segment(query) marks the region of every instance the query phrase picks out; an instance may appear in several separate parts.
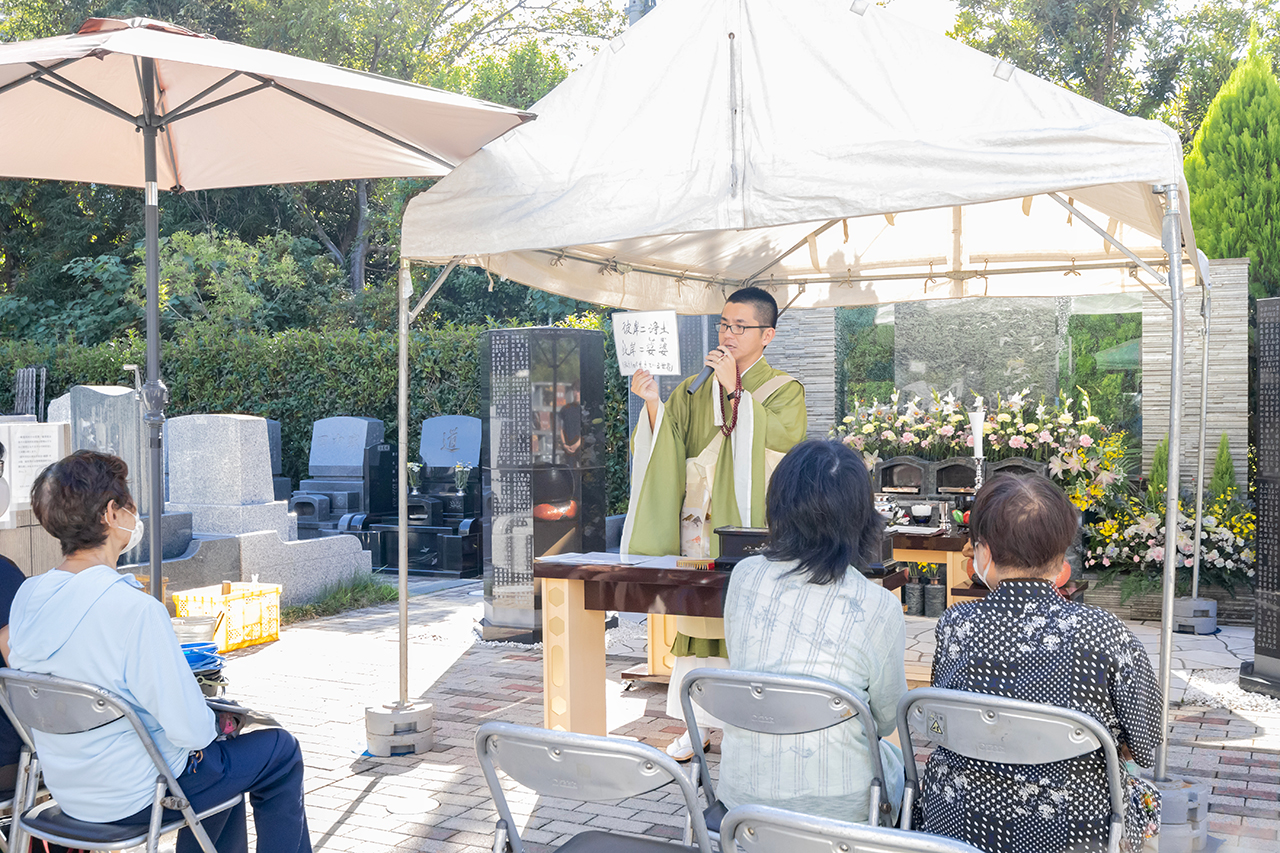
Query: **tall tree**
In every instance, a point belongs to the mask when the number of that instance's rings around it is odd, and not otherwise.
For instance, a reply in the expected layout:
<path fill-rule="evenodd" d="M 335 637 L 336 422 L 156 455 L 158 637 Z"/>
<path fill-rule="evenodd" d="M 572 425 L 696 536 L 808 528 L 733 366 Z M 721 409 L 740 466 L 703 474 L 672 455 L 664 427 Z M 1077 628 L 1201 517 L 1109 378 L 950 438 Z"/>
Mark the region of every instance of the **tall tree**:
<path fill-rule="evenodd" d="M 1250 292 L 1255 298 L 1280 294 L 1280 183 L 1276 179 L 1280 172 L 1280 85 L 1256 38 L 1245 57 L 1210 104 L 1184 164 L 1191 195 L 1191 214 L 1200 247 L 1212 258 L 1250 257 Z"/>
<path fill-rule="evenodd" d="M 1167 68 L 1170 61 L 1168 54 L 1144 52 L 1144 38 L 1168 13 L 1167 0 L 1080 0 L 1071 3 L 1058 0 L 959 0 L 957 22 L 950 35 L 980 50 L 1002 58 L 1023 69 L 1118 110 L 1135 114 L 1147 114 L 1166 99 L 1170 83 Z"/>

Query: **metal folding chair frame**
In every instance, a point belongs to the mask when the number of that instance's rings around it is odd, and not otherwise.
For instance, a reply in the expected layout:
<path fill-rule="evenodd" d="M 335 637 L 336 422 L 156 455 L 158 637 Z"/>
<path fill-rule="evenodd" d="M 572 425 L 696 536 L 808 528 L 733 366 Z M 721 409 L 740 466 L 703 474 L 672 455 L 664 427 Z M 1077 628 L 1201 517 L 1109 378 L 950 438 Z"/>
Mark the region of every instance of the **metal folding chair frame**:
<path fill-rule="evenodd" d="M 1102 749 L 1105 757 L 1111 807 L 1107 851 L 1117 852 L 1123 832 L 1125 797 L 1118 751 L 1108 729 L 1096 719 L 1079 711 L 993 695 L 931 687 L 912 690 L 903 697 L 897 711 L 897 727 L 904 746 L 906 781 L 900 826 L 910 830 L 912 807 L 920 794 L 910 722 L 920 723 L 926 738 L 937 745 L 973 760 L 1032 766 L 1070 759 Z"/>
<path fill-rule="evenodd" d="M 721 845 L 725 853 L 810 853 L 972 853 L 979 853 L 978 849 L 959 840 L 918 832 L 858 824 L 811 816 L 766 806 L 745 805 L 730 809 L 722 824 Z"/>
<path fill-rule="evenodd" d="M 499 851 L 508 841 L 514 853 L 523 853 L 524 848 L 496 772 L 498 767 L 516 782 L 535 791 L 563 798 L 594 801 L 626 799 L 676 781 L 694 823 L 694 833 L 700 853 L 713 853 L 698 804 L 696 787 L 683 773 L 678 763 L 661 751 L 637 741 L 549 730 L 493 721 L 481 725 L 476 735 L 476 753 L 499 817 L 494 850 Z"/>
<path fill-rule="evenodd" d="M 160 836 L 184 827 L 190 828 L 205 853 L 218 853 L 200 820 L 235 806 L 244 800 L 242 795 L 199 813 L 195 812 L 136 711 L 118 695 L 99 686 L 43 674 L 33 674 L 5 668 L 0 670 L 0 706 L 24 739 L 24 759 L 19 768 L 15 799 L 22 807 L 15 807 L 10 843 L 15 853 L 25 848 L 12 842 L 33 836 L 70 847 L 97 850 L 116 850 L 136 846 L 145 841 L 148 853 L 156 853 Z M 145 831 L 130 838 L 105 841 L 65 835 L 32 828 L 26 820 L 34 816 L 40 775 L 38 752 L 34 747 L 33 730 L 53 734 L 72 734 L 104 726 L 121 719 L 128 721 L 157 770 L 156 791 L 149 823 Z M 163 811 L 166 807 L 181 812 L 182 819 L 163 822 Z"/>
<path fill-rule="evenodd" d="M 880 815 L 891 813 L 892 806 L 883 800 L 884 776 L 876 724 L 868 705 L 841 684 L 816 677 L 700 667 L 689 672 L 681 684 L 680 695 L 682 710 L 693 746 L 695 766 L 710 805 L 717 801 L 693 707 L 694 700 L 709 714 L 735 727 L 761 734 L 790 735 L 815 732 L 856 719 L 860 721 L 867 739 L 873 772 L 869 806 L 869 822 L 876 826 Z"/>

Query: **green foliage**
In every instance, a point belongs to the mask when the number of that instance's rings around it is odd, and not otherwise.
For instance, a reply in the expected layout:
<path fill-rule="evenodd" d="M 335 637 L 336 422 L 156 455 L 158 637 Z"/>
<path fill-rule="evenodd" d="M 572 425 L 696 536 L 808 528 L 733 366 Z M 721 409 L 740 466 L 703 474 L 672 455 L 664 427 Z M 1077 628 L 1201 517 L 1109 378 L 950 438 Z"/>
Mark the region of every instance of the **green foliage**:
<path fill-rule="evenodd" d="M 1247 58 L 1237 67 L 1210 105 L 1184 164 L 1191 195 L 1191 213 L 1200 247 L 1211 258 L 1250 257 L 1251 296 L 1260 297 L 1280 294 L 1280 185 L 1275 178 L 1280 168 L 1280 85 L 1255 41 Z"/>
<path fill-rule="evenodd" d="M 477 98 L 526 110 L 544 96 L 568 75 L 568 69 L 561 57 L 555 53 L 545 49 L 535 40 L 529 39 L 513 48 L 504 55 L 483 56 L 470 65 L 454 67 L 442 82 L 443 87 L 463 92 Z"/>
<path fill-rule="evenodd" d="M 959 0 L 956 26 L 949 35 L 987 53 L 1006 59 L 1021 69 L 1061 85 L 1091 99 L 1128 113 L 1145 115 L 1166 99 L 1170 85 L 1168 67 L 1172 59 L 1144 39 L 1167 15 L 1167 0 L 1079 0 L 1070 4 L 1052 0 Z"/>
<path fill-rule="evenodd" d="M 1234 466 L 1230 451 L 1228 435 L 1224 432 L 1221 437 L 1211 478 L 1207 490 L 1207 495 L 1211 500 L 1234 495 L 1238 490 Z"/>
<path fill-rule="evenodd" d="M 837 383 L 844 383 L 842 399 L 846 412 L 855 411 L 859 400 L 887 399 L 894 393 L 894 326 L 890 324 L 875 325 L 877 306 L 868 306 L 837 310 L 837 351 L 838 364 Z"/>
<path fill-rule="evenodd" d="M 398 600 L 398 586 L 373 574 L 357 576 L 348 581 L 337 584 L 325 591 L 317 601 L 302 605 L 281 607 L 280 620 L 282 626 L 393 602 Z"/>
<path fill-rule="evenodd" d="M 1093 413 L 1103 422 L 1125 430 L 1132 440 L 1140 440 L 1141 434 L 1137 424 L 1141 414 L 1137 396 L 1141 389 L 1141 370 L 1115 370 L 1098 368 L 1097 354 L 1142 338 L 1142 314 L 1136 312 L 1115 314 L 1075 314 L 1068 319 L 1068 333 L 1071 349 L 1071 371 L 1063 369 L 1059 378 L 1059 386 L 1065 388 L 1078 387 L 1088 394 Z"/>
<path fill-rule="evenodd" d="M 1165 506 L 1165 497 L 1168 482 L 1169 442 L 1167 434 L 1156 447 L 1153 453 L 1152 465 L 1148 478 L 1146 497 L 1148 506 L 1159 508 Z"/>

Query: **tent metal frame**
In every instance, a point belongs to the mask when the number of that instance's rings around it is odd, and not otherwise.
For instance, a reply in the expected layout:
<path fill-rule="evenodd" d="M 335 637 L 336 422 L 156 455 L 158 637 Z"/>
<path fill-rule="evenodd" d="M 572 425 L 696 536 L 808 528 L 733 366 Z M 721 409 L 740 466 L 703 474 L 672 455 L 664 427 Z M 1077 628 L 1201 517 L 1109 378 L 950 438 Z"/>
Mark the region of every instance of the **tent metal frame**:
<path fill-rule="evenodd" d="M 1162 241 L 1169 272 L 1164 276 L 1056 193 L 1047 194 L 1125 255 L 1130 262 L 1063 266 L 1059 265 L 975 272 L 967 277 L 1003 274 L 1125 268 L 1145 271 L 1169 289 L 1169 300 L 1162 297 L 1148 283 L 1138 280 L 1172 312 L 1169 447 L 1181 448 L 1183 392 L 1183 240 L 1180 213 L 1180 190 L 1177 184 L 1151 187 L 1154 194 L 1165 196 Z M 401 631 L 402 703 L 408 699 L 403 692 L 407 679 L 407 616 L 405 591 L 407 587 L 407 490 L 406 465 L 409 452 L 407 434 L 407 362 L 408 326 L 465 256 L 454 256 L 411 312 L 408 303 L 412 292 L 410 260 L 401 259 L 399 311 L 400 325 L 400 510 L 399 531 L 401 578 Z M 1177 554 L 1178 488 L 1181 451 L 1169 453 L 1167 482 L 1174 485 L 1166 499 L 1166 541 L 1162 591 L 1162 612 L 1159 661 L 1162 732 L 1168 732 L 1173 622 Z M 711 288 L 769 284 L 774 287 L 804 287 L 809 283 L 870 281 L 892 279 L 928 279 L 930 275 L 921 273 L 851 277 L 847 279 L 801 278 L 763 282 L 758 278 L 764 270 L 739 282 L 660 270 L 651 271 L 678 281 L 701 281 Z M 1205 345 L 1201 376 L 1199 474 L 1197 478 L 1197 543 L 1201 521 L 1205 420 L 1207 412 L 1207 350 L 1209 319 L 1209 281 L 1204 277 L 1204 294 L 1201 312 L 1205 319 Z M 597 263 L 603 268 L 612 261 L 570 254 L 567 249 L 537 251 L 554 259 L 569 258 L 586 263 Z M 1163 740 L 1156 754 L 1155 779 L 1168 780 L 1168 749 Z M 830 220 L 769 264 L 774 265 L 841 220 Z M 1194 584 L 1198 591 L 1198 554 Z M 932 277 L 955 277 L 948 275 L 941 270 Z"/>

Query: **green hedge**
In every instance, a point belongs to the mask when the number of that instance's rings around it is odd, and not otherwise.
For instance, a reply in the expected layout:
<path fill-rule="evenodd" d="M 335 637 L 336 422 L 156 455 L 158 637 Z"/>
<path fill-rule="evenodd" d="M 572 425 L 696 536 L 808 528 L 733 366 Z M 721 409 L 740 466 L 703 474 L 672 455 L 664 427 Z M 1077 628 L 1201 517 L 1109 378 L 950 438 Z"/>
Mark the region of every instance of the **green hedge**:
<path fill-rule="evenodd" d="M 243 413 L 275 419 L 281 422 L 283 473 L 297 481 L 306 476 L 313 421 L 332 416 L 355 415 L 383 419 L 389 437 L 397 433 L 397 340 L 394 331 L 290 330 L 270 335 L 199 329 L 162 343 L 162 372 L 172 396 L 166 412 L 170 417 L 200 412 Z M 410 332 L 410 447 L 417 448 L 421 421 L 439 414 L 479 415 L 480 396 L 478 345 L 481 326 L 448 326 Z M 135 336 L 87 348 L 74 343 L 44 344 L 32 341 L 0 341 L 0 411 L 12 411 L 13 369 L 39 364 L 49 367 L 45 400 L 52 400 L 76 384 L 132 384 L 132 377 L 121 370 L 124 363 L 145 364 L 145 342 Z M 610 399 L 606 405 L 623 416 L 609 419 L 609 491 L 611 511 L 624 511 L 626 502 L 626 386 L 614 375 L 605 383 Z M 595 316 L 575 319 L 574 326 L 603 327 L 608 322 Z"/>

